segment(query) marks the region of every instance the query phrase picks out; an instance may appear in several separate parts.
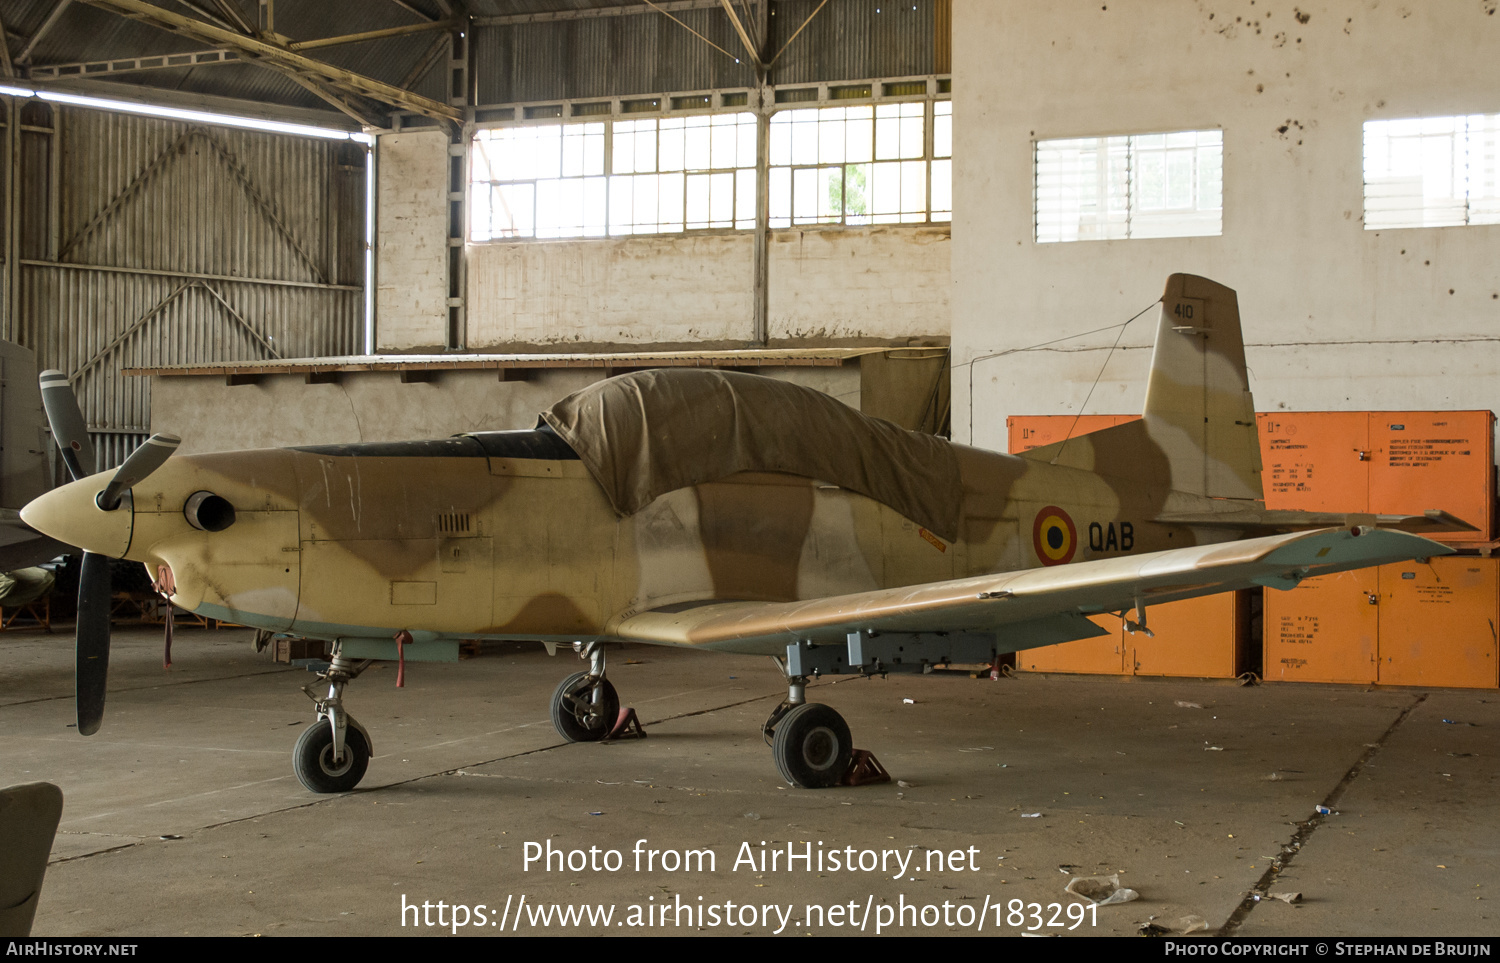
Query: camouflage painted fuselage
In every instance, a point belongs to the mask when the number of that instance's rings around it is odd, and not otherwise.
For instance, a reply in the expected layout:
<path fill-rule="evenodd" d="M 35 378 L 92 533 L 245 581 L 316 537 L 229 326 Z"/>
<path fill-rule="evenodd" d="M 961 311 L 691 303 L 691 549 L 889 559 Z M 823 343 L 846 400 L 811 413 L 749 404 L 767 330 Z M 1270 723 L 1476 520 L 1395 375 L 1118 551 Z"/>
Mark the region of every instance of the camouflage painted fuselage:
<path fill-rule="evenodd" d="M 958 446 L 963 500 L 960 538 L 950 544 L 870 498 L 805 477 L 749 472 L 668 493 L 629 517 L 618 517 L 580 461 L 565 451 L 538 454 L 534 432 L 505 432 L 428 442 L 249 451 L 178 456 L 136 487 L 126 507 L 104 514 L 92 502 L 109 477 L 97 475 L 57 490 L 28 509 L 34 524 L 92 550 L 171 569 L 177 605 L 203 615 L 311 638 L 385 638 L 406 629 L 417 639 L 470 638 L 560 641 L 608 637 L 621 621 L 644 611 L 710 600 L 795 601 L 1097 558 L 1176 548 L 1234 536 L 1151 521 L 1166 510 L 1202 509 L 1204 500 L 1163 490 L 1074 468 Z M 184 502 L 197 491 L 214 492 L 235 506 L 237 520 L 223 532 L 198 531 L 184 518 Z"/>

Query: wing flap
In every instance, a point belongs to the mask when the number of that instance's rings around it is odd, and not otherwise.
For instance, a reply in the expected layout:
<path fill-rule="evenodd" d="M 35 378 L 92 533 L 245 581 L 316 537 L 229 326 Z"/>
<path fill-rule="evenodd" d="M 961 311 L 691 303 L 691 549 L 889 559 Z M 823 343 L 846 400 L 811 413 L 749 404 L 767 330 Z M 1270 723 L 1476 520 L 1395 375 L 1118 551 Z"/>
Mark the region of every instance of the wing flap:
<path fill-rule="evenodd" d="M 1057 616 L 1077 617 L 1132 608 L 1138 600 L 1154 604 L 1262 585 L 1288 589 L 1304 578 L 1397 561 L 1452 553 L 1446 546 L 1404 532 L 1339 528 L 1300 532 L 1144 554 L 793 602 L 714 602 L 681 611 L 650 611 L 619 619 L 609 634 L 632 641 L 748 652 L 777 652 L 792 642 L 843 642 L 849 632 L 941 632 L 1022 630 L 1022 622 L 1041 626 Z"/>

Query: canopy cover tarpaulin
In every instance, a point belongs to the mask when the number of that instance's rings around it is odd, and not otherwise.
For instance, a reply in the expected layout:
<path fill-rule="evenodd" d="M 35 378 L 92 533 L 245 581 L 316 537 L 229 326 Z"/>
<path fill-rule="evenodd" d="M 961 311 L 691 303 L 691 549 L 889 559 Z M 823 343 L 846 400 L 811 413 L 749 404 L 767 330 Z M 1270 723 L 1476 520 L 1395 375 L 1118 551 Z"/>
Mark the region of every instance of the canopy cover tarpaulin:
<path fill-rule="evenodd" d="M 950 542 L 959 535 L 960 483 L 957 455 L 945 440 L 909 431 L 859 412 L 819 391 L 757 375 L 706 369 L 654 369 L 604 380 L 565 397 L 540 417 L 574 449 L 620 515 L 631 515 L 662 494 L 747 471 L 780 472 L 827 482 L 877 500 Z"/>

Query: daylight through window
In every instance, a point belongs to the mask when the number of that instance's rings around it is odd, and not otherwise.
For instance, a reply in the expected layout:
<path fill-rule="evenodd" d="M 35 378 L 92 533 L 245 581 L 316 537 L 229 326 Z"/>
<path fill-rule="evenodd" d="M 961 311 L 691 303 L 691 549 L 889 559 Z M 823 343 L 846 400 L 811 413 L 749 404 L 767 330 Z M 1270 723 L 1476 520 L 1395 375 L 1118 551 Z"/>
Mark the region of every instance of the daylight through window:
<path fill-rule="evenodd" d="M 472 153 L 470 238 L 475 241 L 527 238 L 598 237 L 717 228 L 754 228 L 755 117 L 749 112 L 585 123 L 538 125 L 481 130 L 475 135 Z"/>
<path fill-rule="evenodd" d="M 469 234 L 471 241 L 622 236 L 705 230 L 754 230 L 756 215 L 757 116 L 751 111 L 704 114 L 660 115 L 501 127 L 477 131 L 471 148 Z M 856 225 L 946 222 L 952 217 L 952 102 L 924 100 L 868 105 L 785 109 L 770 116 L 769 227 L 807 224 Z"/>
<path fill-rule="evenodd" d="M 1222 231 L 1222 130 L 1206 130 L 1109 137 L 1038 141 L 1035 147 L 1035 239 L 1038 243 L 1114 239 L 1221 235 Z"/>
<path fill-rule="evenodd" d="M 788 110 L 773 115 L 770 124 L 770 226 L 774 228 L 806 224 L 858 225 L 952 220 L 951 180 L 952 130 L 951 102 L 942 101 Z M 932 108 L 931 125 L 928 121 L 928 106 Z"/>
<path fill-rule="evenodd" d="M 1366 230 L 1489 224 L 1500 223 L 1500 114 L 1374 121 L 1364 124 L 1364 173 L 1365 225 Z"/>

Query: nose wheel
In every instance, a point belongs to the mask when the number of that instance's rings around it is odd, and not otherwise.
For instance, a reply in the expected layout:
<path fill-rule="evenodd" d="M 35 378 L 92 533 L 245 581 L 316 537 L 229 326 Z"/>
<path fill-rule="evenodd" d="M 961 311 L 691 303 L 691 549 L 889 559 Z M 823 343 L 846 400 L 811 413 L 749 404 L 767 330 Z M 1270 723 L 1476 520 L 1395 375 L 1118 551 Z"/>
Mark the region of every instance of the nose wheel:
<path fill-rule="evenodd" d="M 325 720 L 319 720 L 303 732 L 294 749 L 294 769 L 299 781 L 310 791 L 318 793 L 337 793 L 350 791 L 360 782 L 366 771 L 371 754 L 370 747 L 358 728 L 346 729 L 342 756 L 336 755 L 332 728 Z"/>

